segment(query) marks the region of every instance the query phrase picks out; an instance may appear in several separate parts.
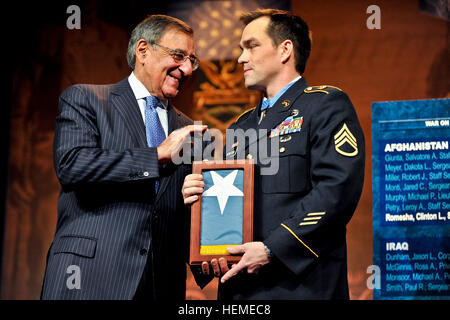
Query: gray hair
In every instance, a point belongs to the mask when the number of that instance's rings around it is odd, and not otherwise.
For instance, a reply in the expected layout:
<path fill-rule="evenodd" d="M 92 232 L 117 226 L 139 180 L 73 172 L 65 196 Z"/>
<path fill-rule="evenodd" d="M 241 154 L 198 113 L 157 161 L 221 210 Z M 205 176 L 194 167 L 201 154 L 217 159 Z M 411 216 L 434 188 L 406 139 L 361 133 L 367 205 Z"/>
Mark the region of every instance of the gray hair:
<path fill-rule="evenodd" d="M 157 43 L 161 38 L 166 30 L 170 28 L 174 28 L 193 36 L 193 29 L 184 22 L 176 18 L 164 15 L 151 15 L 138 24 L 132 32 L 128 45 L 127 56 L 127 62 L 131 69 L 134 70 L 136 61 L 136 46 L 139 40 L 144 39 L 150 44 Z"/>

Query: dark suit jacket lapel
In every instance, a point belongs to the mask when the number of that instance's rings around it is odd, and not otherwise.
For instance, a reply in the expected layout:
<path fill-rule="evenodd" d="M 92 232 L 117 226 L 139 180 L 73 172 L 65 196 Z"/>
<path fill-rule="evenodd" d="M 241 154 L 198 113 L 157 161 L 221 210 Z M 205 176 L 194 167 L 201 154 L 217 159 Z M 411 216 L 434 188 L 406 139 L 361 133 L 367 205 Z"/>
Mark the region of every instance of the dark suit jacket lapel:
<path fill-rule="evenodd" d="M 146 147 L 147 143 L 145 127 L 137 101 L 133 92 L 130 86 L 127 78 L 112 86 L 111 97 L 110 97 L 112 106 L 116 108 L 124 119 L 127 128 L 135 140 L 138 147 Z"/>
<path fill-rule="evenodd" d="M 147 143 L 145 125 L 135 96 L 130 86 L 127 78 L 112 86 L 111 97 L 110 97 L 112 106 L 117 109 L 125 121 L 127 129 L 128 129 L 135 140 L 138 147 L 144 148 L 148 146 Z M 169 102 L 167 113 L 168 111 L 168 134 L 182 126 L 179 120 L 180 114 Z M 158 191 L 155 202 L 158 201 L 165 190 L 172 175 L 167 175 L 161 176 Z M 168 166 L 164 166 L 161 170 L 162 171 L 166 170 Z"/>
<path fill-rule="evenodd" d="M 181 115 L 181 114 L 169 101 L 167 113 L 168 113 L 168 132 L 169 134 L 173 131 L 180 128 L 181 126 L 181 122 L 180 124 L 179 118 Z"/>
<path fill-rule="evenodd" d="M 181 124 L 179 120 L 180 114 L 180 112 L 174 108 L 170 102 L 169 102 L 167 111 L 168 115 L 168 132 L 169 134 L 173 131 L 181 127 Z M 158 192 L 156 196 L 156 200 L 155 202 L 159 200 L 162 194 L 164 194 L 170 179 L 172 176 L 170 173 L 169 175 L 165 175 L 161 177 Z M 163 168 L 165 169 L 169 169 L 173 165 L 169 163 L 168 165 Z"/>

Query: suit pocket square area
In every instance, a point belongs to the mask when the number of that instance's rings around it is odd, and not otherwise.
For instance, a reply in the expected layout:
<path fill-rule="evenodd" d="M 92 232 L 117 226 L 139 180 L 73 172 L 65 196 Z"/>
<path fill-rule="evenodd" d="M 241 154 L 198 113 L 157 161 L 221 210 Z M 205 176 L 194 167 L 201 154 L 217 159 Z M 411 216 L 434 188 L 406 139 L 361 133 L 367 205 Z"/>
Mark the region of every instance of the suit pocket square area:
<path fill-rule="evenodd" d="M 68 253 L 78 255 L 83 257 L 92 258 L 95 256 L 96 249 L 97 243 L 97 239 L 93 238 L 90 238 L 82 236 L 70 235 L 62 236 L 55 241 L 53 245 L 53 250 L 54 254 L 63 253 Z"/>

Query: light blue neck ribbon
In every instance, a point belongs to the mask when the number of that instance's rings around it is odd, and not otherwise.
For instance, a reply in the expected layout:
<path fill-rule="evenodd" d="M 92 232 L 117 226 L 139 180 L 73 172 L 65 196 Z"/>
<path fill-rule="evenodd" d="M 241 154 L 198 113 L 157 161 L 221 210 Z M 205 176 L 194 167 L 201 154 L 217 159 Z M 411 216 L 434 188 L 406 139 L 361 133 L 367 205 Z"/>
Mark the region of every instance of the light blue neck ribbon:
<path fill-rule="evenodd" d="M 264 97 L 262 102 L 261 109 L 261 113 L 265 108 L 270 109 L 285 92 L 298 80 L 296 77 L 296 79 L 292 81 L 288 84 L 282 89 L 277 93 L 277 95 L 270 99 L 268 99 Z"/>

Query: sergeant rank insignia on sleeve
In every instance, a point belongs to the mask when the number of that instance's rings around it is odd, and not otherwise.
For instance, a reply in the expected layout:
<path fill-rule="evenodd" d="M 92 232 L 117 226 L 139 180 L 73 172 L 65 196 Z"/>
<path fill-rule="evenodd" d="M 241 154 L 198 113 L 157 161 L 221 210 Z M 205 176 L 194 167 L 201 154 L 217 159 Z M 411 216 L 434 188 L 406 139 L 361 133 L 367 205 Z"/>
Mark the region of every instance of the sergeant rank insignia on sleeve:
<path fill-rule="evenodd" d="M 348 157 L 352 157 L 357 155 L 358 153 L 357 141 L 353 134 L 350 131 L 345 123 L 344 123 L 342 127 L 339 131 L 334 137 L 335 146 L 335 150 L 340 154 Z"/>

